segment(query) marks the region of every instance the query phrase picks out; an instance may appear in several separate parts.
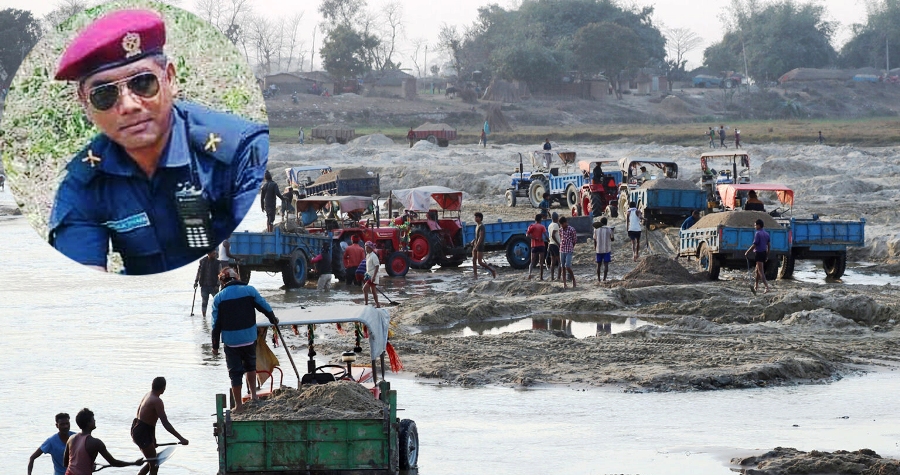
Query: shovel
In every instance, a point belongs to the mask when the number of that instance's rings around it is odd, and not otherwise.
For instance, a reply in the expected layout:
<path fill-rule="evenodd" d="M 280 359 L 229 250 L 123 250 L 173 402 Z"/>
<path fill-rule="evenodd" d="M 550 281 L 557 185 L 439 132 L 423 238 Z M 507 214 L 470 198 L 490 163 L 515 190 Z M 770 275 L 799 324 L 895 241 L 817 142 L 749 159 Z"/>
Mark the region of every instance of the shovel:
<path fill-rule="evenodd" d="M 273 327 L 278 336 L 282 343 L 282 345 L 285 349 L 289 360 L 297 378 L 298 382 L 298 389 L 300 384 L 301 378 L 298 370 L 292 358 L 292 356 L 284 338 L 283 337 L 277 324 L 276 323 Z"/>
<path fill-rule="evenodd" d="M 194 316 L 194 309 L 196 298 L 197 287 L 195 285 L 194 290 L 192 302 L 192 306 L 191 309 L 190 316 Z"/>
<path fill-rule="evenodd" d="M 131 465 L 139 466 L 149 461 L 155 461 L 156 465 L 160 465 L 169 459 L 177 449 L 177 447 L 168 447 L 158 452 L 157 457 L 148 459 L 141 459 L 139 462 Z M 113 465 L 102 465 L 94 464 L 94 468 L 93 472 L 97 472 L 106 468 L 113 467 Z M 169 445 L 177 445 L 178 443 L 174 443 L 158 444 L 158 446 Z"/>
<path fill-rule="evenodd" d="M 390 299 L 380 288 L 376 287 L 375 287 L 388 301 L 390 305 L 394 306 L 398 306 L 401 304 L 398 302 L 396 302 Z"/>

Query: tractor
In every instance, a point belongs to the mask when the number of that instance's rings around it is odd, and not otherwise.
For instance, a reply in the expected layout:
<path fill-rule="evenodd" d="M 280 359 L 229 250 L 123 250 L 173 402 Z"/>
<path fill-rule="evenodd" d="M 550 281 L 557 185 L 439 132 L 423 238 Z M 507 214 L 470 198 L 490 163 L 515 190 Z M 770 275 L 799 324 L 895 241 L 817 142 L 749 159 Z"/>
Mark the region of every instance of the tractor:
<path fill-rule="evenodd" d="M 563 207 L 570 210 L 578 203 L 578 191 L 584 183 L 584 178 L 581 172 L 569 173 L 568 167 L 575 162 L 576 152 L 568 150 L 539 150 L 531 153 L 533 172 L 523 172 L 523 155 L 519 153 L 519 167 L 517 172 L 511 176 L 511 185 L 506 192 L 507 205 L 515 208 L 518 197 L 527 197 L 533 208 L 538 208 L 543 198 L 543 193 L 549 193 L 551 206 L 555 200 Z M 558 167 L 552 167 L 554 155 L 558 157 L 565 167 L 564 174 L 561 175 Z"/>
<path fill-rule="evenodd" d="M 596 217 L 604 215 L 614 218 L 618 216 L 618 204 L 619 186 L 622 182 L 623 174 L 616 166 L 617 162 L 611 160 L 599 161 L 587 161 L 583 160 L 579 162 L 579 167 L 585 179 L 578 196 L 577 203 L 572 209 L 572 216 L 589 216 Z M 606 167 L 602 176 L 595 180 L 594 169 L 598 162 L 602 167 Z"/>
<path fill-rule="evenodd" d="M 424 186 L 410 189 L 392 190 L 392 197 L 401 203 L 409 226 L 409 252 L 410 266 L 417 269 L 429 269 L 437 264 L 443 267 L 457 267 L 466 260 L 467 254 L 463 241 L 463 225 L 460 215 L 462 192 L 439 186 Z M 434 204 L 438 205 L 439 209 L 431 209 Z"/>

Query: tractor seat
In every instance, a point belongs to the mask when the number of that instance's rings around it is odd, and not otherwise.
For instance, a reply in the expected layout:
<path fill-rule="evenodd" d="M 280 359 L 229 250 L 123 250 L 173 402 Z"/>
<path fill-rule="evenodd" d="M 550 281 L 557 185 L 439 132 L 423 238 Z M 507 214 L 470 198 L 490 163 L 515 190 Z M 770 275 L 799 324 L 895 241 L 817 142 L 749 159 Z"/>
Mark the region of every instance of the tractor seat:
<path fill-rule="evenodd" d="M 332 373 L 307 373 L 302 376 L 301 381 L 301 385 L 310 384 L 324 384 L 337 381 Z"/>
<path fill-rule="evenodd" d="M 283 373 L 280 367 L 274 366 L 271 371 L 261 370 L 257 370 L 257 374 L 266 374 L 269 376 L 268 380 L 270 384 L 268 389 L 261 387 L 257 388 L 257 397 L 262 400 L 272 396 L 274 389 L 274 377 L 273 372 L 277 371 L 279 374 L 279 387 L 283 386 Z M 242 397 L 242 402 L 247 402 L 251 399 L 251 394 L 247 394 Z"/>

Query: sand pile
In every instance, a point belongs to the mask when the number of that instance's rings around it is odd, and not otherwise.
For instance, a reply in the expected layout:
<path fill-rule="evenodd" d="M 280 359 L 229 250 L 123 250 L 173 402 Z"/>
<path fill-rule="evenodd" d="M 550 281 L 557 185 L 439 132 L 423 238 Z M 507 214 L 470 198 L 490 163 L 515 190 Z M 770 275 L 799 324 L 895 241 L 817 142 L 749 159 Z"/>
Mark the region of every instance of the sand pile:
<path fill-rule="evenodd" d="M 623 276 L 623 281 L 653 281 L 658 283 L 651 285 L 666 284 L 676 285 L 679 284 L 688 284 L 696 282 L 694 276 L 676 261 L 668 257 L 660 255 L 650 255 L 642 259 L 634 269 Z"/>
<path fill-rule="evenodd" d="M 389 146 L 394 145 L 394 141 L 383 134 L 372 134 L 355 138 L 348 144 L 354 146 Z"/>
<path fill-rule="evenodd" d="M 673 95 L 669 95 L 664 98 L 660 103 L 660 107 L 664 110 L 668 112 L 683 114 L 689 113 L 689 109 L 687 104 L 681 99 Z"/>
<path fill-rule="evenodd" d="M 434 123 L 426 122 L 413 130 L 423 132 L 432 131 L 455 131 L 455 128 L 445 123 Z"/>
<path fill-rule="evenodd" d="M 337 178 L 344 179 L 351 179 L 368 178 L 372 176 L 366 169 L 359 167 L 361 168 L 348 168 L 334 171 L 321 175 L 315 180 L 314 185 L 335 181 Z"/>
<path fill-rule="evenodd" d="M 730 211 L 726 212 L 712 213 L 702 217 L 692 228 L 700 229 L 705 228 L 716 227 L 722 225 L 730 227 L 753 228 L 757 219 L 762 219 L 766 228 L 778 229 L 780 226 L 776 220 L 765 212 L 757 211 Z"/>
<path fill-rule="evenodd" d="M 303 386 L 301 390 L 285 387 L 279 388 L 273 398 L 248 403 L 244 412 L 233 416 L 234 420 L 311 420 L 334 419 L 381 419 L 384 405 L 380 400 L 375 399 L 369 390 L 357 383 L 350 381 L 337 381 L 332 383 Z"/>
<path fill-rule="evenodd" d="M 885 475 L 900 475 L 900 460 L 883 458 L 870 449 L 862 449 L 852 452 L 840 450 L 833 452 L 814 451 L 805 452 L 792 448 L 778 447 L 762 455 L 743 458 L 733 458 L 731 463 L 744 467 L 756 467 L 741 469 L 741 473 L 755 473 L 771 475 L 794 474 L 818 474 L 833 473 Z"/>
<path fill-rule="evenodd" d="M 665 179 L 649 180 L 644 182 L 640 187 L 642 189 L 667 189 L 690 190 L 697 190 L 699 189 L 696 183 L 687 180 L 669 179 L 663 178 Z"/>

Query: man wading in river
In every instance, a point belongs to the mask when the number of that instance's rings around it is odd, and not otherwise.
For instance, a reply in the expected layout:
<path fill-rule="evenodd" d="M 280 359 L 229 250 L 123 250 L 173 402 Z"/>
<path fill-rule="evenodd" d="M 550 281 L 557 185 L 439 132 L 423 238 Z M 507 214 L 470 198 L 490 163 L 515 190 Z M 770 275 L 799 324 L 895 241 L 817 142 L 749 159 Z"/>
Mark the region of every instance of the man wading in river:
<path fill-rule="evenodd" d="M 180 444 L 188 446 L 188 440 L 182 437 L 168 421 L 161 396 L 166 390 L 166 380 L 162 377 L 156 377 L 152 382 L 151 391 L 144 396 L 139 405 L 136 417 L 133 421 L 131 431 L 132 439 L 148 461 L 141 469 L 138 475 L 157 474 L 158 470 L 155 433 L 155 428 L 157 421 L 161 422 L 164 428 L 178 439 Z"/>
<path fill-rule="evenodd" d="M 225 346 L 225 356 L 235 402 L 235 413 L 242 412 L 243 408 L 241 388 L 243 375 L 247 373 L 248 385 L 252 400 L 256 400 L 256 351 L 257 331 L 255 310 L 258 310 L 265 315 L 272 324 L 277 324 L 278 320 L 267 302 L 263 299 L 255 288 L 238 280 L 238 274 L 234 269 L 226 268 L 218 275 L 223 287 L 214 299 L 212 315 L 212 354 L 218 355 L 220 337 Z"/>
<path fill-rule="evenodd" d="M 75 416 L 76 423 L 82 432 L 69 437 L 64 453 L 63 462 L 66 469 L 66 475 L 91 475 L 94 471 L 95 462 L 98 455 L 102 455 L 112 467 L 123 467 L 142 464 L 144 460 L 139 458 L 134 462 L 127 462 L 116 459 L 110 454 L 105 445 L 100 439 L 94 438 L 91 434 L 96 427 L 94 413 L 85 407 Z"/>

